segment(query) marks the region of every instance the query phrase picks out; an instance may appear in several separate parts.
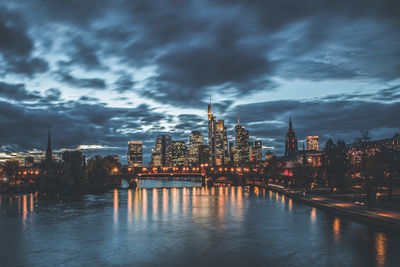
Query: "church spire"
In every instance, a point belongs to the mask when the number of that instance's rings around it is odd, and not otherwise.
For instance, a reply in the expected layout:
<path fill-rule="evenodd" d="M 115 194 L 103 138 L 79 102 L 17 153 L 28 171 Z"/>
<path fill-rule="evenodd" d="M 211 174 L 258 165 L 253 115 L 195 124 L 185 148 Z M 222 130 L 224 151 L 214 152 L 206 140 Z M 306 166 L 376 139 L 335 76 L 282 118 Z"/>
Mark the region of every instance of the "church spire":
<path fill-rule="evenodd" d="M 290 117 L 289 126 L 289 130 L 292 130 L 292 124 L 291 115 Z"/>

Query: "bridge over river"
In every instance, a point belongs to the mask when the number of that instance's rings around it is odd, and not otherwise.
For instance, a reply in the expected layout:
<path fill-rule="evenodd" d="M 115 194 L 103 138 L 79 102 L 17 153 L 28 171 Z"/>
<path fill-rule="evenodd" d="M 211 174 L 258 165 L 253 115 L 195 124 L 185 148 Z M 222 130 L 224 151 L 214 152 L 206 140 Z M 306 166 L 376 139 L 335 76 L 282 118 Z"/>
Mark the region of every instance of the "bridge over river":
<path fill-rule="evenodd" d="M 131 184 L 137 184 L 137 180 L 147 180 L 151 179 L 164 180 L 169 180 L 173 179 L 178 180 L 184 180 L 201 181 L 202 185 L 211 185 L 217 183 L 224 183 L 236 185 L 242 185 L 246 183 L 246 180 L 253 179 L 260 179 L 263 175 L 262 168 L 218 167 L 200 166 L 202 167 L 142 167 L 130 168 L 126 174 L 116 174 L 115 178 L 126 179 Z"/>

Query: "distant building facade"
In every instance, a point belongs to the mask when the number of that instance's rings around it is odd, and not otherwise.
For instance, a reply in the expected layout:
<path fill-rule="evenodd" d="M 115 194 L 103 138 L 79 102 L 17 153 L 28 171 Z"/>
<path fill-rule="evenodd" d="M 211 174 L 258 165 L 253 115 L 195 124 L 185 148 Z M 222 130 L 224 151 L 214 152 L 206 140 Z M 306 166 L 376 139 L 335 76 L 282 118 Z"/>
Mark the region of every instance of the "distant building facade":
<path fill-rule="evenodd" d="M 199 147 L 201 144 L 202 146 L 204 142 L 204 138 L 202 134 L 198 131 L 192 131 L 192 132 L 189 139 L 189 143 L 188 160 L 188 164 L 191 166 L 199 166 L 200 162 Z"/>
<path fill-rule="evenodd" d="M 172 160 L 171 165 L 175 167 L 187 166 L 187 151 L 186 142 L 184 141 L 172 141 Z"/>
<path fill-rule="evenodd" d="M 128 167 L 131 168 L 135 167 L 139 167 L 143 166 L 143 145 L 142 141 L 129 141 L 128 144 L 128 148 L 127 159 Z"/>
<path fill-rule="evenodd" d="M 314 136 L 307 136 L 306 140 L 307 150 L 308 151 L 319 151 L 319 136 L 318 136 L 312 135 Z"/>
<path fill-rule="evenodd" d="M 156 139 L 155 144 L 152 150 L 151 161 L 151 166 L 158 166 L 167 167 L 171 166 L 172 156 L 172 139 L 169 135 L 159 134 Z"/>
<path fill-rule="evenodd" d="M 254 162 L 258 162 L 262 161 L 262 142 L 258 140 L 253 143 L 254 142 L 251 142 L 250 151 L 250 161 Z"/>

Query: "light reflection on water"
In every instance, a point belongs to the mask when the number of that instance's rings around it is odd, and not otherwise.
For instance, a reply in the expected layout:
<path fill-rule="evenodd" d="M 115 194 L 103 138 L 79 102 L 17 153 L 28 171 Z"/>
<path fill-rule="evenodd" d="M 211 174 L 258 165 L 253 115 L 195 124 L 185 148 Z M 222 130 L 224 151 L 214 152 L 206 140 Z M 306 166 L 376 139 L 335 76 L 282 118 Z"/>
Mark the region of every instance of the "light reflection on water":
<path fill-rule="evenodd" d="M 184 259 L 191 258 L 196 265 L 204 264 L 204 255 L 218 259 L 222 264 L 226 261 L 238 265 L 245 265 L 251 259 L 255 265 L 274 265 L 277 254 L 285 265 L 311 265 L 316 262 L 313 255 L 317 255 L 322 265 L 336 265 L 340 264 L 390 266 L 399 261 L 399 256 L 394 251 L 400 247 L 400 239 L 398 235 L 381 231 L 327 214 L 314 208 L 302 205 L 283 195 L 260 188 L 236 187 L 197 187 L 185 188 L 142 188 L 123 190 L 116 190 L 104 196 L 89 196 L 79 201 L 72 202 L 42 201 L 33 194 L 10 197 L 2 196 L 0 203 L 0 229 L 6 229 L 6 220 L 13 220 L 12 225 L 18 225 L 19 219 L 24 227 L 8 231 L 11 236 L 0 239 L 1 248 L 7 260 L 4 265 L 53 265 L 62 263 L 64 256 L 73 252 L 76 241 L 91 245 L 79 248 L 84 256 L 78 256 L 75 260 L 82 260 L 90 255 L 101 255 L 99 265 L 118 264 L 143 264 L 143 262 L 161 264 L 165 260 L 170 264 L 183 264 Z M 17 237 L 29 245 L 19 246 L 17 252 L 11 253 L 5 241 Z M 83 226 L 86 217 L 91 218 L 91 232 L 72 232 L 80 229 L 69 225 Z M 37 256 L 39 244 L 45 244 L 42 250 L 47 250 L 47 255 Z M 107 224 L 114 225 L 114 230 L 110 232 Z M 59 232 L 52 230 L 56 226 L 63 231 Z M 158 250 L 157 254 L 149 253 L 148 250 Z M 121 258 L 114 258 L 117 253 Z M 258 255 L 255 258 L 248 255 Z"/>
<path fill-rule="evenodd" d="M 377 266 L 384 266 L 387 252 L 386 250 L 387 242 L 387 238 L 386 234 L 382 233 L 376 233 L 375 236 L 375 246 L 376 258 Z"/>
<path fill-rule="evenodd" d="M 340 234 L 341 220 L 337 217 L 335 217 L 333 223 L 333 231 L 335 242 L 337 243 L 339 242 Z"/>

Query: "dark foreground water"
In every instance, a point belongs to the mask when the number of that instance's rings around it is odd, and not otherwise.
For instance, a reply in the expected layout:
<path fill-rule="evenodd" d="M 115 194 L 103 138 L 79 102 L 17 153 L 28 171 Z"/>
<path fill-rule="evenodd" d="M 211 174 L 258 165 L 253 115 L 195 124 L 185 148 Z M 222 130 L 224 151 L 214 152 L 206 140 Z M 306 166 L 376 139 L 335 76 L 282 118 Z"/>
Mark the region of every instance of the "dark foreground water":
<path fill-rule="evenodd" d="M 190 187 L 165 189 L 155 188 L 141 188 L 134 190 L 116 190 L 107 194 L 94 196 L 85 196 L 78 200 L 39 200 L 33 195 L 24 195 L 17 197 L 2 196 L 0 208 L 0 266 L 30 265 L 41 266 L 73 265 L 88 266 L 119 265 L 144 265 L 225 266 L 229 265 L 240 266 L 400 266 L 400 236 L 393 233 L 379 230 L 347 220 L 341 219 L 311 207 L 299 204 L 281 195 L 261 189 L 251 189 L 243 187 L 221 188 Z M 146 187 L 152 186 L 150 181 L 140 185 Z"/>

